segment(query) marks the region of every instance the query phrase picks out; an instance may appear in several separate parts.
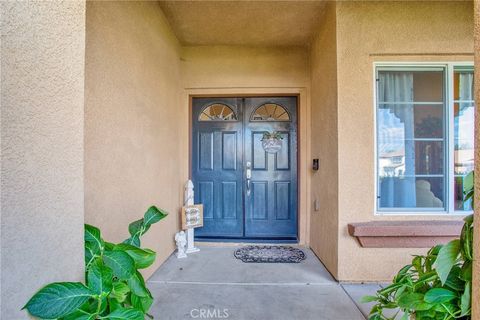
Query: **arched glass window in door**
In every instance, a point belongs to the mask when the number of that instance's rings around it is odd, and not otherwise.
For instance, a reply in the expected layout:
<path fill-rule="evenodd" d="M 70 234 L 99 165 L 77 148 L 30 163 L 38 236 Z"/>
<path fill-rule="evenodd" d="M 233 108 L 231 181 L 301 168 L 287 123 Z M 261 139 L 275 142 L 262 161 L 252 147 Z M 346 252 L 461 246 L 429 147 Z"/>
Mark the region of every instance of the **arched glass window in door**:
<path fill-rule="evenodd" d="M 256 108 L 251 117 L 251 121 L 290 121 L 290 116 L 284 107 L 278 104 L 274 103 L 266 103 Z"/>
<path fill-rule="evenodd" d="M 204 108 L 199 117 L 199 121 L 237 121 L 237 116 L 231 107 L 225 104 L 221 103 L 213 103 Z"/>

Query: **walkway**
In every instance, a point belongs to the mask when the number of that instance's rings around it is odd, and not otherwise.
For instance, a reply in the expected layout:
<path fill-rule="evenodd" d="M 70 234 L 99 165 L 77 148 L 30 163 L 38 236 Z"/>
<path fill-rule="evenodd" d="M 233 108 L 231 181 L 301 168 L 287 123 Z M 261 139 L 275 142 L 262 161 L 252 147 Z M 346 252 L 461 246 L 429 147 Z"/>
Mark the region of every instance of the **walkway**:
<path fill-rule="evenodd" d="M 151 311 L 156 319 L 211 319 L 272 320 L 312 319 L 319 320 L 364 320 L 363 316 L 344 290 L 333 278 L 310 250 L 304 249 L 308 258 L 300 264 L 260 264 L 244 263 L 234 258 L 233 253 L 236 247 L 214 247 L 202 246 L 200 252 L 189 255 L 187 259 L 178 259 L 173 255 L 159 268 L 149 280 L 148 284 L 155 298 Z"/>

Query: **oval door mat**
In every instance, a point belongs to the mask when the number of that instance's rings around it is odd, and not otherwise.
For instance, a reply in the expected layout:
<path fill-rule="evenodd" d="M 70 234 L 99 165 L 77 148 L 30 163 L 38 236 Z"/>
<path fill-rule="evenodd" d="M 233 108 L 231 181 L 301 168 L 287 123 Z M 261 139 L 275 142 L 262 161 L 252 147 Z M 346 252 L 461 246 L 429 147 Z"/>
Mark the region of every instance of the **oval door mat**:
<path fill-rule="evenodd" d="M 234 254 L 235 258 L 239 259 L 246 263 L 298 263 L 306 259 L 305 253 L 300 249 L 289 246 L 269 246 L 249 245 L 235 250 Z"/>

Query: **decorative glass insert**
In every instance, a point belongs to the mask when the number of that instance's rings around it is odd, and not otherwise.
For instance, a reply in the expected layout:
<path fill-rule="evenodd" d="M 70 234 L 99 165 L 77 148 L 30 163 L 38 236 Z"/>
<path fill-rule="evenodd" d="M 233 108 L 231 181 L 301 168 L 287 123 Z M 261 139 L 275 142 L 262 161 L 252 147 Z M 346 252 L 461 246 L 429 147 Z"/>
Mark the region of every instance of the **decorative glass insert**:
<path fill-rule="evenodd" d="M 284 107 L 278 104 L 274 103 L 267 103 L 258 107 L 253 113 L 251 117 L 251 121 L 290 121 L 290 116 Z"/>
<path fill-rule="evenodd" d="M 378 182 L 378 209 L 399 210 L 410 210 L 418 208 L 441 211 L 446 209 L 446 181 L 445 156 L 446 152 L 445 117 L 445 68 L 429 68 L 425 67 L 421 69 L 412 68 L 380 69 L 377 73 L 378 90 L 377 95 L 377 150 Z"/>
<path fill-rule="evenodd" d="M 472 68 L 456 68 L 454 71 L 453 87 L 454 93 L 453 110 L 454 118 L 454 162 L 453 166 L 454 178 L 454 202 L 455 210 L 460 211 L 468 211 L 473 210 L 471 200 L 464 201 L 464 181 L 469 173 L 474 170 L 474 115 L 475 111 L 474 96 L 474 76 Z"/>
<path fill-rule="evenodd" d="M 206 107 L 199 116 L 199 121 L 234 121 L 238 120 L 237 116 L 231 107 L 225 104 L 221 103 L 215 103 Z"/>

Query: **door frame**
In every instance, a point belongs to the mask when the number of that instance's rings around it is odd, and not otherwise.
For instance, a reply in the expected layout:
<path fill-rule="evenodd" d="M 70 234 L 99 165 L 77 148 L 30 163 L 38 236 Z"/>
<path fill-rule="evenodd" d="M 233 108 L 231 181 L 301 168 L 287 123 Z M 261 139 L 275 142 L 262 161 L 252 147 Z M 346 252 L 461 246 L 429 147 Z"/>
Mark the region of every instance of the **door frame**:
<path fill-rule="evenodd" d="M 186 142 L 183 155 L 185 169 L 184 174 L 185 180 L 191 179 L 192 175 L 191 169 L 192 161 L 192 134 L 193 130 L 192 115 L 192 104 L 193 98 L 204 97 L 263 97 L 292 96 L 297 98 L 297 175 L 298 179 L 297 184 L 297 243 L 304 245 L 309 245 L 310 207 L 310 177 L 311 173 L 310 168 L 310 131 L 310 108 L 307 88 L 237 88 L 219 88 L 197 89 L 186 89 L 184 92 L 185 103 L 188 107 L 186 114 L 188 118 L 188 130 L 183 131 Z M 220 239 L 214 242 L 245 242 L 241 239 Z"/>

